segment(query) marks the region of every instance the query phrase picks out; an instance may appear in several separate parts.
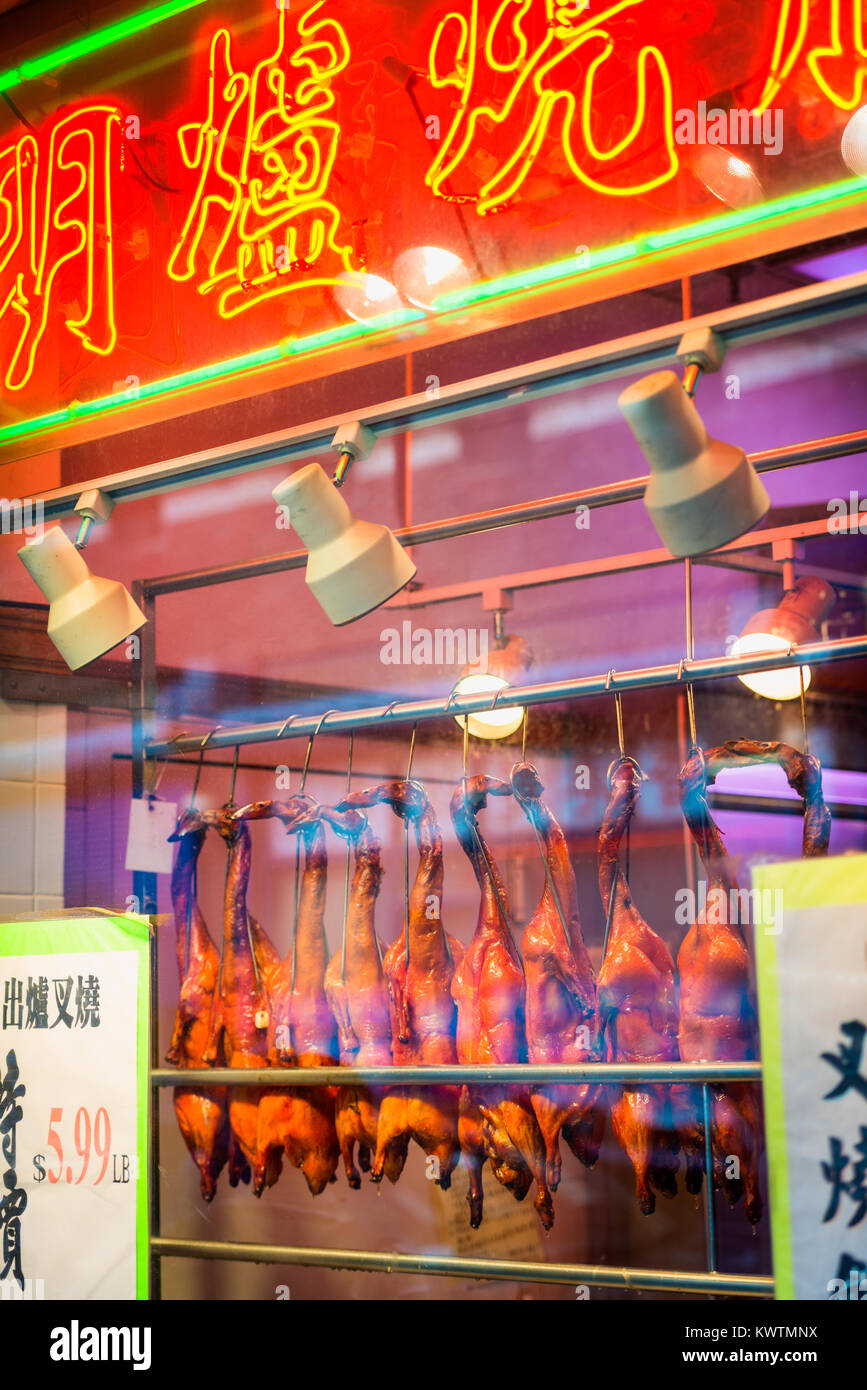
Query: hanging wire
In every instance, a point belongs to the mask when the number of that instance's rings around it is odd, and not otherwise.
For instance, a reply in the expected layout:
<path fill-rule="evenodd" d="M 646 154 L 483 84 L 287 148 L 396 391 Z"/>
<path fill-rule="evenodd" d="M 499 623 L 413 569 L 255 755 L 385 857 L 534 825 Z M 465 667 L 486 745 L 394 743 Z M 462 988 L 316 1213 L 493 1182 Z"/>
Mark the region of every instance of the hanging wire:
<path fill-rule="evenodd" d="M 685 596 L 686 658 L 691 662 L 694 658 L 694 631 L 692 581 L 692 560 L 687 556 L 684 561 Z M 697 745 L 696 723 L 693 684 L 688 681 L 686 685 L 686 695 L 690 734 L 690 752 L 696 751 Z M 683 659 L 679 665 L 678 679 L 683 673 Z"/>
<path fill-rule="evenodd" d="M 235 743 L 235 755 L 232 761 L 232 781 L 229 790 L 229 799 L 226 803 L 227 806 L 235 806 L 235 785 L 238 775 L 238 757 L 241 751 L 241 744 Z"/>
<path fill-rule="evenodd" d="M 804 754 L 809 756 L 810 751 L 806 709 L 805 693 L 804 672 L 803 665 L 799 665 L 800 695 L 800 706 L 802 727 L 803 747 Z"/>
<path fill-rule="evenodd" d="M 521 761 L 526 762 L 526 748 L 528 727 L 529 707 L 525 705 L 524 710 L 522 724 L 522 742 Z"/>

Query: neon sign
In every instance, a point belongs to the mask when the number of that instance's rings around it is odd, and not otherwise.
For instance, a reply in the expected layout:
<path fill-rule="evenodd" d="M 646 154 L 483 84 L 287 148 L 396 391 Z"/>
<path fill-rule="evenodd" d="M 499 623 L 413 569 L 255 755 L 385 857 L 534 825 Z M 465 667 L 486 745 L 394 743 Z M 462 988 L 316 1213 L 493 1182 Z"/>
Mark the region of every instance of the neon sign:
<path fill-rule="evenodd" d="M 123 408 L 172 397 L 372 337 L 396 352 L 400 330 L 451 336 L 473 331 L 473 307 L 507 301 L 510 322 L 534 313 L 533 295 L 558 287 L 561 307 L 620 290 L 619 273 L 646 285 L 689 272 L 691 254 L 703 269 L 730 259 L 729 242 L 765 225 L 792 244 L 808 239 L 811 220 L 842 208 L 849 228 L 867 222 L 838 150 L 846 114 L 867 98 L 863 0 L 712 0 L 677 5 L 649 0 L 182 0 L 166 0 L 0 73 L 0 92 L 14 86 L 25 129 L 0 112 L 0 352 L 0 444 Z M 364 270 L 393 285 L 403 251 L 439 247 L 464 263 L 470 284 L 416 304 L 394 295 L 379 318 L 350 323 L 332 292 L 345 273 Z M 683 117 L 712 102 L 730 118 L 772 110 L 783 147 L 771 160 L 753 136 L 738 145 L 736 166 L 748 171 L 756 200 L 728 203 L 696 159 Z M 81 96 L 80 60 L 101 53 L 120 76 L 111 94 Z M 34 111 L 57 109 L 41 127 Z"/>
<path fill-rule="evenodd" d="M 436 88 L 454 87 L 460 94 L 458 108 L 425 180 L 439 197 L 462 173 L 487 143 L 484 127 L 498 126 L 509 149 L 502 161 L 488 154 L 491 165 L 477 194 L 467 196 L 481 214 L 496 211 L 519 194 L 549 133 L 558 133 L 564 160 L 573 177 L 595 192 L 612 197 L 644 194 L 673 178 L 678 166 L 673 136 L 672 84 L 665 57 L 654 44 L 633 45 L 635 115 L 614 122 L 626 127 L 620 138 L 602 137 L 594 95 L 607 85 L 606 68 L 616 48 L 608 23 L 645 0 L 622 0 L 591 19 L 586 0 L 557 5 L 554 0 L 500 0 L 495 9 L 489 0 L 470 0 L 468 12 L 452 11 L 438 25 L 430 52 L 431 81 Z M 622 182 L 606 182 L 593 174 L 618 161 L 628 168 Z M 495 97 L 501 74 L 508 74 L 508 89 Z"/>
<path fill-rule="evenodd" d="M 806 54 L 807 65 L 816 85 L 824 97 L 835 107 L 851 112 L 862 103 L 867 72 L 867 37 L 861 0 L 830 0 L 827 9 L 827 43 L 813 45 Z M 780 0 L 780 9 L 769 73 L 757 105 L 759 111 L 765 110 L 780 92 L 806 47 L 811 18 L 811 0 Z"/>
<path fill-rule="evenodd" d="M 328 196 L 341 128 L 330 115 L 336 103 L 330 84 L 347 68 L 351 56 L 346 32 L 336 20 L 318 17 L 324 0 L 318 0 L 297 20 L 298 44 L 288 43 L 287 9 L 279 8 L 277 47 L 249 72 L 233 67 L 230 32 L 222 27 L 211 41 L 206 115 L 199 121 L 180 126 L 178 137 L 184 165 L 199 176 L 194 196 L 167 270 L 175 281 L 193 280 L 200 295 L 216 292 L 220 316 L 229 319 L 270 298 L 313 286 L 333 286 L 338 273 L 352 269 L 352 247 L 338 240 L 342 214 Z"/>
<path fill-rule="evenodd" d="M 116 346 L 111 209 L 111 155 L 119 135 L 120 113 L 115 106 L 97 105 L 82 108 L 56 122 L 45 136 L 26 135 L 0 152 L 0 322 L 13 323 L 11 352 L 5 365 L 3 381 L 7 391 L 19 391 L 28 383 L 55 299 L 64 265 L 70 264 L 80 271 L 78 295 L 61 305 L 65 329 L 79 338 L 87 352 L 107 357 Z"/>

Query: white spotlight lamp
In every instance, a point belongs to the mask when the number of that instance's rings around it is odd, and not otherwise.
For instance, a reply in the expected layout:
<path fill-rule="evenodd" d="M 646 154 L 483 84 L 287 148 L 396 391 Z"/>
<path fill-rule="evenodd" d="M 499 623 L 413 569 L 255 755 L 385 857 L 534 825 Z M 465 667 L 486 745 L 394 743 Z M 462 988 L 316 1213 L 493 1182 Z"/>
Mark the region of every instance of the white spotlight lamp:
<path fill-rule="evenodd" d="M 862 177 L 867 177 L 867 106 L 863 106 L 853 113 L 844 129 L 841 142 L 841 152 L 843 160 L 852 173 Z"/>
<path fill-rule="evenodd" d="M 499 620 L 497 624 L 498 637 L 495 646 L 482 661 L 466 667 L 454 688 L 454 695 L 493 695 L 523 681 L 533 663 L 533 655 L 525 640 L 515 634 L 503 639 L 501 634 L 500 615 L 495 615 Z M 499 699 L 493 709 L 480 711 L 467 716 L 455 715 L 456 721 L 462 729 L 467 721 L 470 734 L 477 738 L 492 740 L 504 739 L 516 732 L 524 719 L 524 707 L 499 703 Z"/>
<path fill-rule="evenodd" d="M 675 557 L 693 556 L 716 549 L 753 528 L 767 513 L 771 499 L 742 449 L 709 437 L 694 402 L 673 371 L 658 371 L 629 386 L 619 397 L 620 409 L 650 465 L 650 478 L 643 501 L 662 541 Z"/>
<path fill-rule="evenodd" d="M 25 545 L 18 553 L 22 563 L 49 603 L 48 635 L 70 669 L 77 670 L 113 648 L 144 625 L 146 617 L 120 582 L 92 575 L 80 551 L 60 527 L 52 527 L 37 541 Z"/>
<path fill-rule="evenodd" d="M 417 570 L 408 554 L 387 527 L 355 518 L 340 492 L 319 464 L 313 463 L 299 469 L 274 489 L 272 494 L 277 504 L 288 509 L 291 523 L 308 549 L 306 583 L 332 623 L 337 627 L 354 621 L 380 606 L 412 580 Z"/>
<path fill-rule="evenodd" d="M 787 650 L 791 647 L 820 641 L 820 627 L 835 606 L 836 594 L 831 585 L 816 576 L 803 576 L 796 581 L 793 588 L 785 593 L 777 607 L 760 611 L 751 618 L 731 648 L 731 656 L 742 656 Z M 753 692 L 770 699 L 781 701 L 798 698 L 801 688 L 801 670 L 805 691 L 811 680 L 811 671 L 808 665 L 764 672 L 743 674 L 738 677 Z"/>

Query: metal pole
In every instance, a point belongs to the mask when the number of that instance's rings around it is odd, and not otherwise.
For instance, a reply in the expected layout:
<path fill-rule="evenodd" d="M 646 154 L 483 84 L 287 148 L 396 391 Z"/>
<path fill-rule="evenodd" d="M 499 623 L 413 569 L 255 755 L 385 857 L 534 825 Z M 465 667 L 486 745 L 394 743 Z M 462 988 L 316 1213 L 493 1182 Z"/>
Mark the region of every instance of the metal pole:
<path fill-rule="evenodd" d="M 712 1143 L 709 1092 L 708 1084 L 703 1084 L 702 1091 L 706 1183 L 705 1184 L 705 1221 L 707 1264 L 709 1273 L 716 1272 L 716 1237 L 715 1224 Z"/>
<path fill-rule="evenodd" d="M 132 597 L 145 614 L 147 621 L 143 628 L 129 639 L 138 654 L 133 660 L 132 705 L 131 735 L 132 739 L 132 798 L 141 800 L 147 793 L 147 745 L 154 732 L 158 689 L 157 685 L 156 634 L 155 628 L 156 606 L 153 596 L 147 593 L 143 581 L 135 581 L 132 586 Z M 157 875 L 135 871 L 133 875 L 133 895 L 137 899 L 139 912 L 146 916 L 157 912 Z"/>
<path fill-rule="evenodd" d="M 234 1068 L 159 1068 L 152 1073 L 153 1086 L 242 1084 L 253 1088 L 274 1086 L 315 1086 L 417 1084 L 474 1084 L 532 1083 L 537 1084 L 599 1082 L 626 1084 L 755 1081 L 762 1079 L 761 1065 L 757 1062 L 664 1062 L 660 1063 L 517 1063 L 490 1065 L 441 1064 L 431 1065 L 238 1069 Z"/>
<path fill-rule="evenodd" d="M 192 1258 L 319 1267 L 386 1273 L 405 1273 L 559 1284 L 706 1294 L 713 1293 L 773 1298 L 774 1280 L 765 1276 L 694 1273 L 596 1265 L 577 1265 L 397 1253 L 164 1238 L 160 1238 L 153 1243 L 159 1257 Z"/>
<path fill-rule="evenodd" d="M 650 480 L 647 475 L 597 487 L 556 495 L 549 498 L 461 515 L 430 523 L 398 528 L 393 533 L 405 548 L 574 513 L 579 504 L 591 509 L 641 499 Z M 304 568 L 308 557 L 306 549 L 225 565 L 221 565 L 144 580 L 146 592 L 154 596 L 200 588 Z M 750 455 L 750 461 L 759 473 L 867 452 L 867 430 L 834 436 Z M 745 544 L 769 545 L 773 536 L 752 532 Z M 724 548 L 713 555 L 725 555 L 729 548 Z"/>
<path fill-rule="evenodd" d="M 709 658 L 584 677 L 514 688 L 509 693 L 510 703 L 527 706 L 588 697 L 616 691 L 682 686 L 685 681 L 700 681 L 742 674 L 867 656 L 867 635 L 825 641 L 791 649 L 787 652 Z M 329 712 L 326 716 L 310 715 L 216 731 L 208 745 L 213 748 L 268 742 L 307 735 L 319 729 L 345 733 L 352 729 L 428 720 L 488 710 L 491 706 L 490 695 L 453 695 L 441 700 L 411 700 L 362 709 Z M 148 757 L 197 751 L 201 740 L 193 736 L 149 744 L 146 749 Z"/>
<path fill-rule="evenodd" d="M 149 1275 L 148 1298 L 153 1301 L 161 1300 L 161 1260 L 154 1250 L 153 1239 L 159 1236 L 161 1229 L 160 1150 L 160 1091 L 153 1078 L 159 1066 L 159 978 L 158 933 L 156 925 L 150 924 L 150 967 L 150 1081 L 148 1147 L 148 1201 L 149 1223 Z"/>

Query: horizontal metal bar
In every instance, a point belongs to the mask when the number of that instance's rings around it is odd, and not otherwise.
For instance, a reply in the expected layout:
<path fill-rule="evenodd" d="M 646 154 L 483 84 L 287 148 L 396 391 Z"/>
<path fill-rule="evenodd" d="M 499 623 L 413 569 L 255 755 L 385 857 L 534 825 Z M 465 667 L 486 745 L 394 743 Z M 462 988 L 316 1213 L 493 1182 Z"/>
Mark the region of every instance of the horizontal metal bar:
<path fill-rule="evenodd" d="M 833 640 L 793 648 L 790 652 L 708 658 L 571 679 L 510 689 L 501 707 L 530 706 L 615 692 L 670 686 L 801 665 L 867 657 L 867 635 Z M 462 695 L 443 699 L 409 700 L 389 706 L 300 716 L 288 720 L 216 730 L 207 742 L 210 749 L 268 742 L 329 731 L 343 733 L 369 726 L 416 722 L 491 709 L 492 699 L 487 695 Z M 153 741 L 146 746 L 147 757 L 199 751 L 202 739 L 192 736 L 170 741 Z"/>
<path fill-rule="evenodd" d="M 570 514 L 580 505 L 593 509 L 641 499 L 650 479 L 647 475 L 540 499 L 448 518 L 435 522 L 397 529 L 394 534 L 402 545 L 409 547 Z M 307 550 L 297 550 L 227 565 L 220 565 L 144 580 L 144 589 L 149 596 L 157 596 L 285 572 L 306 567 Z M 767 472 L 867 452 L 867 429 L 759 452 L 749 456 L 758 472 Z"/>
<path fill-rule="evenodd" d="M 510 592 L 684 563 L 662 548 L 611 556 L 524 571 L 502 573 L 430 588 L 404 589 L 382 606 L 382 611 L 393 609 L 411 610 L 441 603 L 449 603 L 482 594 L 491 589 Z M 762 531 L 752 531 L 730 542 L 719 550 L 695 557 L 695 562 L 711 562 L 715 558 L 743 551 L 751 551 L 761 546 L 773 546 L 775 542 L 829 536 L 827 517 L 805 522 L 796 522 Z M 852 517 L 843 534 L 860 534 L 861 519 L 867 527 L 867 511 Z"/>
<path fill-rule="evenodd" d="M 274 1245 L 183 1239 L 158 1236 L 151 1238 L 150 1247 L 153 1256 L 321 1267 L 391 1274 L 397 1273 L 587 1286 L 634 1290 L 728 1294 L 772 1298 L 774 1291 L 774 1280 L 766 1276 L 717 1274 L 596 1265 L 545 1263 L 500 1259 L 490 1259 Z"/>
<path fill-rule="evenodd" d="M 799 798 L 792 798 L 730 793 L 710 788 L 710 805 L 717 810 L 732 810 L 750 813 L 764 813 L 791 815 L 802 819 L 804 812 L 804 802 Z M 867 805 L 849 802 L 825 802 L 834 821 L 850 820 L 863 821 L 867 820 Z"/>
<path fill-rule="evenodd" d="M 867 304 L 867 273 L 800 288 L 682 322 L 678 322 L 453 384 L 442 385 L 436 398 L 420 393 L 329 419 L 309 422 L 287 430 L 61 488 L 42 494 L 46 521 L 71 515 L 78 497 L 85 488 L 100 488 L 116 502 L 152 496 L 176 488 L 313 457 L 329 449 L 336 427 L 347 418 L 361 420 L 378 438 L 449 422 L 487 410 L 496 409 L 639 371 L 648 371 L 672 361 L 685 331 L 705 327 L 714 328 L 731 347 L 831 322 L 863 312 Z"/>
<path fill-rule="evenodd" d="M 698 1062 L 547 1064 L 521 1063 L 486 1066 L 457 1064 L 365 1067 L 357 1068 L 345 1066 L 300 1068 L 294 1067 L 252 1069 L 234 1068 L 161 1068 L 151 1071 L 151 1084 L 155 1086 L 244 1084 L 253 1087 L 317 1085 L 461 1084 L 544 1083 L 593 1081 L 611 1083 L 653 1082 L 657 1083 L 742 1081 L 761 1079 L 761 1063 L 748 1062 Z"/>

